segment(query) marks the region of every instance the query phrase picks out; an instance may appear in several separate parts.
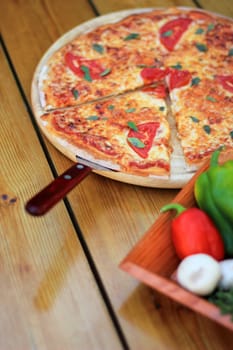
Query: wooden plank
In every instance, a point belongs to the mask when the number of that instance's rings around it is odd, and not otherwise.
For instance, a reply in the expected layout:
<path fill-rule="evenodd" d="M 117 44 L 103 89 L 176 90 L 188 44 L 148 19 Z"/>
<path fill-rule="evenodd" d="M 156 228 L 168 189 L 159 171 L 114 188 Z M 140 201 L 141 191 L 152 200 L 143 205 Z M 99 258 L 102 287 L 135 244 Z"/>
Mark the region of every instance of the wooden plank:
<path fill-rule="evenodd" d="M 95 7 L 99 12 L 101 14 L 105 14 L 110 12 L 123 10 L 125 9 L 142 8 L 149 7 L 147 8 L 156 7 L 160 7 L 164 8 L 165 7 L 180 6 L 195 7 L 195 3 L 191 0 L 180 0 L 176 1 L 166 0 L 156 0 L 158 1 L 150 0 L 125 0 L 121 1 L 115 0 L 110 1 L 100 0 L 94 0 L 93 2 Z"/>
<path fill-rule="evenodd" d="M 199 0 L 198 2 L 202 8 L 210 11 L 224 15 L 229 17 L 233 17 L 233 6 L 232 1 L 226 0 L 217 1 L 213 0 Z"/>
<path fill-rule="evenodd" d="M 37 218 L 31 217 L 25 212 L 24 207 L 26 200 L 46 182 L 51 180 L 52 176 L 43 153 L 36 136 L 2 51 L 0 51 L 1 80 L 0 91 L 0 115 L 1 125 L 0 152 L 1 165 L 0 200 L 0 282 L 1 286 L 0 291 L 1 304 L 0 309 L 0 349 L 7 349 L 79 349 L 100 349 L 121 348 L 117 334 L 108 313 L 84 254 L 62 202 L 50 213 L 46 217 Z"/>
<path fill-rule="evenodd" d="M 194 1 L 190 0 L 170 1 L 172 0 L 156 0 L 158 1 L 150 0 L 125 0 L 121 1 L 115 0 L 111 1 L 99 0 L 94 0 L 93 2 L 95 7 L 100 14 L 105 14 L 110 12 L 117 11 L 134 8 L 153 7 L 168 7 L 177 6 L 196 7 L 196 3 Z M 229 17 L 233 17 L 233 9 L 231 1 L 227 0 L 220 1 L 212 0 L 199 0 L 198 3 L 200 7 L 206 10 L 215 12 Z"/>
<path fill-rule="evenodd" d="M 115 0 L 113 1 L 97 0 L 93 1 L 95 7 L 99 13 L 104 14 L 111 12 L 116 11 L 133 8 L 150 7 L 166 7 L 177 6 L 196 7 L 195 1 L 190 0 L 177 1 L 163 0 L 157 0 L 156 2 L 153 0 L 127 0 L 119 1 Z M 222 14 L 229 17 L 233 17 L 233 8 L 231 2 L 228 0 L 219 1 L 213 0 L 201 0 L 197 2 L 201 8 L 218 13 Z"/>
<path fill-rule="evenodd" d="M 30 100 L 30 86 L 33 73 L 36 65 L 39 61 L 43 53 L 48 49 L 50 45 L 64 33 L 81 23 L 95 16 L 91 7 L 86 0 L 72 1 L 68 7 L 66 1 L 61 0 L 53 1 L 45 1 L 27 2 L 23 3 L 11 0 L 9 1 L 1 1 L 0 8 L 1 17 L 0 26 L 3 39 L 9 44 L 9 48 L 13 62 L 14 63 L 20 78 L 24 86 L 26 95 Z M 17 44 L 23 40 L 24 45 L 21 47 Z M 14 23 L 11 22 L 14 17 Z M 17 27 L 17 31 L 13 30 Z"/>

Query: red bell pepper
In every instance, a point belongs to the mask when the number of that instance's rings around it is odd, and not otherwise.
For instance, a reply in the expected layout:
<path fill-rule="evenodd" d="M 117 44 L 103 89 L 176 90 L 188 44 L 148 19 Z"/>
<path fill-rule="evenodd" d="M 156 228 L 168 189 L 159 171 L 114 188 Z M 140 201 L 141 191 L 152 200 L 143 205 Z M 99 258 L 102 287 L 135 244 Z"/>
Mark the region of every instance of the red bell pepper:
<path fill-rule="evenodd" d="M 177 214 L 172 221 L 171 228 L 172 240 L 177 254 L 180 259 L 182 259 L 192 254 L 203 253 L 207 254 L 219 261 L 224 259 L 224 246 L 222 238 L 219 232 L 210 218 L 205 212 L 198 208 L 194 207 L 187 209 L 181 205 L 176 203 L 172 203 L 162 207 L 161 212 L 164 212 L 173 209 L 177 210 Z"/>

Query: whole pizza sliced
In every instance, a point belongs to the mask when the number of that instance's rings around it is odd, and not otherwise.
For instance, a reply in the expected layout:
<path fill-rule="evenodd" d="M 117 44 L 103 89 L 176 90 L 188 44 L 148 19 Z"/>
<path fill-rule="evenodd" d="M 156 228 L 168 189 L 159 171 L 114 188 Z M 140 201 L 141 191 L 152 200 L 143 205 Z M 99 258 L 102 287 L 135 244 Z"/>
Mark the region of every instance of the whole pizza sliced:
<path fill-rule="evenodd" d="M 183 8 L 162 9 L 148 10 L 114 18 L 109 23 L 105 23 L 89 29 L 73 38 L 47 56 L 36 78 L 39 95 L 39 105 L 38 120 L 46 134 L 63 151 L 68 148 L 77 153 L 82 152 L 85 157 L 100 161 L 107 161 L 118 166 L 122 171 L 134 174 L 167 176 L 171 170 L 171 163 L 186 161 L 186 171 L 199 166 L 220 144 L 233 149 L 233 21 L 224 17 L 193 9 Z M 181 144 L 181 156 L 176 154 Z M 174 136 L 177 130 L 179 144 Z M 171 130 L 174 137 L 170 138 Z"/>

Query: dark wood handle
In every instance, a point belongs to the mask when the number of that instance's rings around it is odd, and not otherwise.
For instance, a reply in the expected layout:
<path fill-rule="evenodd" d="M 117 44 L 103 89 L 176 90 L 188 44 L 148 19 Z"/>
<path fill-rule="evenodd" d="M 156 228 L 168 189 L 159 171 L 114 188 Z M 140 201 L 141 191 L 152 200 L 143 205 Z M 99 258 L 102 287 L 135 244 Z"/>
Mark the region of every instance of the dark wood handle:
<path fill-rule="evenodd" d="M 79 163 L 74 165 L 54 180 L 46 187 L 27 202 L 25 207 L 28 213 L 35 216 L 39 216 L 44 214 L 63 198 L 69 192 L 89 174 L 93 170 L 88 166 Z"/>

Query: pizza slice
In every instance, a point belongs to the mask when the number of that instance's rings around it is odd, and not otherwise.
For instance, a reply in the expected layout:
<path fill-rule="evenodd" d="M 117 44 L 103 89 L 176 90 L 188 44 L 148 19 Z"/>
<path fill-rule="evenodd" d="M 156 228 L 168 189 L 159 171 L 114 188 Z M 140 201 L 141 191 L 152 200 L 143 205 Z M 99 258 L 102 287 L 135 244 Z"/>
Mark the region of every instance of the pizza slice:
<path fill-rule="evenodd" d="M 108 163 L 109 166 L 113 168 L 117 165 L 120 171 L 144 176 L 155 175 L 168 175 L 170 168 L 170 158 L 171 148 L 169 143 L 170 139 L 170 132 L 169 125 L 166 118 L 167 114 L 167 109 L 165 101 L 166 92 L 164 86 L 161 85 L 156 87 L 149 87 L 142 90 L 103 100 L 65 109 L 60 109 L 46 113 L 40 119 L 40 124 L 44 131 L 51 141 L 56 143 L 56 146 L 66 153 L 66 149 L 73 151 L 73 159 L 76 153 L 84 158 L 92 161 Z"/>
<path fill-rule="evenodd" d="M 175 117 L 178 134 L 183 150 L 185 159 L 189 167 L 200 165 L 212 152 L 222 146 L 229 148 L 233 148 L 233 91 L 232 86 L 233 76 L 214 76 L 207 78 L 201 78 L 196 76 L 192 76 L 190 72 L 186 71 L 185 72 L 179 71 L 176 75 L 175 84 L 174 82 L 175 72 L 168 82 L 170 90 L 171 107 L 174 118 Z M 186 77 L 183 81 L 183 86 L 177 77 L 182 74 Z"/>

